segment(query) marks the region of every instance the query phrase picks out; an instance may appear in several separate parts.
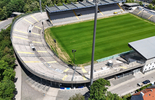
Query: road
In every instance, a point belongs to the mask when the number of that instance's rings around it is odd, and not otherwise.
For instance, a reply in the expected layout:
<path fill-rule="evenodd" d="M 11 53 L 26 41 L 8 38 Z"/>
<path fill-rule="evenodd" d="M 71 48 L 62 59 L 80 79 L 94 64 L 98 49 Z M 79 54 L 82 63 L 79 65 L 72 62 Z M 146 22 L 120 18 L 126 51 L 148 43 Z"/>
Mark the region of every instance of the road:
<path fill-rule="evenodd" d="M 15 74 L 16 83 L 15 81 L 15 86 L 17 93 L 15 96 L 16 100 L 21 100 L 21 83 L 22 79 L 21 72 L 21 67 L 17 60 L 15 62 L 17 65 L 15 69 L 16 75 Z"/>
<path fill-rule="evenodd" d="M 143 81 L 148 79 L 152 82 L 154 82 L 155 80 L 155 76 L 154 78 L 155 74 L 155 70 L 153 70 L 145 74 L 143 74 L 141 73 L 135 75 L 135 77 L 129 80 L 127 80 L 127 81 L 111 87 L 109 87 L 108 91 L 111 91 L 112 93 L 116 93 L 120 96 L 123 96 L 124 95 L 132 92 L 135 91 L 135 90 L 140 88 L 141 87 L 137 86 L 137 83 L 143 82 Z"/>
<path fill-rule="evenodd" d="M 9 18 L 0 22 L 0 32 L 1 30 L 2 29 L 6 29 L 8 25 L 12 23 L 12 19 L 14 18 Z"/>

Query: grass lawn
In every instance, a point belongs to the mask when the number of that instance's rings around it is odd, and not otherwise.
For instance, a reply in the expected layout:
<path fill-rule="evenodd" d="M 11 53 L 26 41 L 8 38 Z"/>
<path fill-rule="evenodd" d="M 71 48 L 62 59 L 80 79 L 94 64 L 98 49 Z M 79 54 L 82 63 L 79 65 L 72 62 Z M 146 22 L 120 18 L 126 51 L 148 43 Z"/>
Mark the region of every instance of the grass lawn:
<path fill-rule="evenodd" d="M 95 60 L 109 56 L 126 51 L 130 50 L 129 46 L 128 48 L 128 43 L 134 41 L 145 38 L 150 37 L 155 35 L 155 25 L 153 25 L 153 23 L 140 18 L 138 18 L 130 14 L 126 14 L 124 15 L 120 15 L 102 19 L 98 19 L 97 24 L 96 38 L 95 47 L 95 56 L 94 60 Z M 57 40 L 57 42 L 64 50 L 70 57 L 73 61 L 74 60 L 74 56 L 72 52 L 72 48 L 73 49 L 77 50 L 75 54 L 75 62 L 76 64 L 80 64 L 87 63 L 91 61 L 92 45 L 93 33 L 93 29 L 94 21 L 85 21 L 87 22 L 76 23 L 63 26 L 59 26 L 50 28 L 50 35 L 52 38 Z"/>

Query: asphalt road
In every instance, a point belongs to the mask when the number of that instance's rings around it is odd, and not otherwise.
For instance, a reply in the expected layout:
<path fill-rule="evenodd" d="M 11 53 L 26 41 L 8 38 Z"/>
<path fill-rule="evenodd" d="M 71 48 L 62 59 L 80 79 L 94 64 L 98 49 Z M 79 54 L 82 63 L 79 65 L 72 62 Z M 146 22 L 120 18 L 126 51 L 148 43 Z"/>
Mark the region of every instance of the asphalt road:
<path fill-rule="evenodd" d="M 141 87 L 137 86 L 137 82 L 138 83 L 142 82 L 148 79 L 152 82 L 154 82 L 155 80 L 155 70 L 153 70 L 145 74 L 139 74 L 135 75 L 135 78 L 133 78 L 129 80 L 128 80 L 125 82 L 124 82 L 112 87 L 109 87 L 108 91 L 111 91 L 112 93 L 116 93 L 120 96 L 125 95 L 134 91 L 140 88 Z"/>
<path fill-rule="evenodd" d="M 12 23 L 12 19 L 14 18 L 9 18 L 0 22 L 0 32 L 1 30 L 2 29 L 6 29 L 8 25 Z"/>

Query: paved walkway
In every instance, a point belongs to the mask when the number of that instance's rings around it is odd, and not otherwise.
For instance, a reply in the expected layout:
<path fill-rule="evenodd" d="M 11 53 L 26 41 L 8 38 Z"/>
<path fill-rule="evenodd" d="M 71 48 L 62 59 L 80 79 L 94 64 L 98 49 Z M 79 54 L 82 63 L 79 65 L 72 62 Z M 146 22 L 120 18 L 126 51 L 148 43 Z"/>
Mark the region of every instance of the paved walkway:
<path fill-rule="evenodd" d="M 15 83 L 15 87 L 17 92 L 16 97 L 15 95 L 16 100 L 21 100 L 21 79 L 22 81 L 21 74 L 21 67 L 18 62 L 17 59 L 15 62 L 17 65 L 15 69 L 16 75 L 15 74 L 15 79 L 17 79 L 17 81 Z"/>

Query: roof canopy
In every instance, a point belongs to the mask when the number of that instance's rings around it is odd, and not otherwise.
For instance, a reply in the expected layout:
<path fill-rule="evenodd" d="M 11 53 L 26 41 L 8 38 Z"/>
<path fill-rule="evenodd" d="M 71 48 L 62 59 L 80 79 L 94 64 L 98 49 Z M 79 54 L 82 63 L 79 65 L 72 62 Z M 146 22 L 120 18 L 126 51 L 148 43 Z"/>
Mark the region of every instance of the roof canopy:
<path fill-rule="evenodd" d="M 46 6 L 46 10 L 50 13 L 55 12 L 65 11 L 69 10 L 78 9 L 84 8 L 91 7 L 95 6 L 95 3 L 93 2 L 87 1 L 87 0 L 83 2 L 80 2 L 79 0 L 79 2 L 75 4 L 71 2 L 70 4 L 64 4 L 63 2 L 63 6 L 57 6 L 55 3 L 53 7 L 50 7 Z M 123 2 L 123 0 L 100 0 L 100 2 L 98 4 L 99 6 L 104 5 L 113 4 Z"/>
<path fill-rule="evenodd" d="M 150 59 L 155 57 L 155 36 L 154 36 L 152 37 L 151 37 L 144 39 L 132 42 L 128 43 L 129 47 L 131 47 L 132 48 L 140 54 L 146 59 Z"/>
<path fill-rule="evenodd" d="M 137 3 L 124 3 L 125 6 L 133 7 L 134 6 L 139 6 L 139 4 Z"/>

